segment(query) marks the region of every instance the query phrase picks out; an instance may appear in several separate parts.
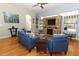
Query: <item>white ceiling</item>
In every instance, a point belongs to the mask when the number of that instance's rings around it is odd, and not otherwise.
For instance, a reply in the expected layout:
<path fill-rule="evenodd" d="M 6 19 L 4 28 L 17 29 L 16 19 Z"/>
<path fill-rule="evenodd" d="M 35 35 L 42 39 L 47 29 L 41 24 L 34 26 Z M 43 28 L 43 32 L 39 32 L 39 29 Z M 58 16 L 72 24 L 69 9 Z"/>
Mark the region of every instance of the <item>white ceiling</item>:
<path fill-rule="evenodd" d="M 44 9 L 42 9 L 38 6 L 34 7 L 31 7 L 37 3 L 12 3 L 12 5 L 22 8 L 25 8 L 23 9 L 29 10 L 35 13 L 36 13 L 47 10 L 48 9 L 53 8 L 57 6 L 61 5 L 61 3 L 49 3 L 45 5 L 44 4 Z"/>

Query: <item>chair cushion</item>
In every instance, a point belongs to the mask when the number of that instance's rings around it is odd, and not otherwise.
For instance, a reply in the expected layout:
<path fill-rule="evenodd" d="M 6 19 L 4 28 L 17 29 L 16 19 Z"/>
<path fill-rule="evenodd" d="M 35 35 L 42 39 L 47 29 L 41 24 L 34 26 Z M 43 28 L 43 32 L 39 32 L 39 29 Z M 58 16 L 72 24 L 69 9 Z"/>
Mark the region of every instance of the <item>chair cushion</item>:
<path fill-rule="evenodd" d="M 26 33 L 29 37 L 30 38 L 34 38 L 35 36 L 34 37 L 33 33 Z"/>

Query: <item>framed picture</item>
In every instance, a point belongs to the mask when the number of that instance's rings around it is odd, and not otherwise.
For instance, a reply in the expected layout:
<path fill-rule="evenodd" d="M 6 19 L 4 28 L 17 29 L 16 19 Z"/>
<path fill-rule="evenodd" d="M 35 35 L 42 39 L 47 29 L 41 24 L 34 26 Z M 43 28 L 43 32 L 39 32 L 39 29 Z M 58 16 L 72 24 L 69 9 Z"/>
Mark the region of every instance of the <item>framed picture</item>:
<path fill-rule="evenodd" d="M 3 12 L 4 18 L 4 22 L 7 23 L 19 23 L 19 15 L 18 14 L 14 14 L 7 12 Z"/>

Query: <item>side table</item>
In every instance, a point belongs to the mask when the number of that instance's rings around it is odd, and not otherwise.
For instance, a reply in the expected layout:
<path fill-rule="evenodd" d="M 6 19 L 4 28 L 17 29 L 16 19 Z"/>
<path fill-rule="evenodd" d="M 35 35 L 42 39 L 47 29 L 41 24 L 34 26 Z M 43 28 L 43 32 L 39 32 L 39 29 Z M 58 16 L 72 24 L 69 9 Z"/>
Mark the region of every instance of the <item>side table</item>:
<path fill-rule="evenodd" d="M 12 37 L 16 37 L 17 35 L 17 29 L 19 28 L 15 28 L 13 25 L 12 28 L 7 28 L 10 30 L 11 36 Z"/>

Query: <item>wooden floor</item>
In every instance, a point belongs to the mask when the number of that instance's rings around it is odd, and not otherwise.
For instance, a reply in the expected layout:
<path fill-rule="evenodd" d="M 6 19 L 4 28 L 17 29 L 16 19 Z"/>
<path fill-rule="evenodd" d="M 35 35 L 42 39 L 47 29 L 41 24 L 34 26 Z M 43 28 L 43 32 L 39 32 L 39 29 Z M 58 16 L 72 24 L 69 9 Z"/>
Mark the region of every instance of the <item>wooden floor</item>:
<path fill-rule="evenodd" d="M 47 50 L 47 53 L 42 53 L 38 52 L 37 54 L 36 49 L 37 48 L 32 49 L 31 53 L 29 53 L 27 49 L 19 43 L 17 38 L 16 37 L 14 38 L 0 39 L 0 56 L 50 56 Z M 66 55 L 63 53 L 53 53 L 53 56 L 79 56 L 79 41 L 73 40 L 69 40 L 69 44 L 68 53 Z"/>

